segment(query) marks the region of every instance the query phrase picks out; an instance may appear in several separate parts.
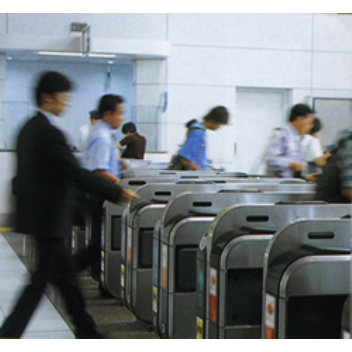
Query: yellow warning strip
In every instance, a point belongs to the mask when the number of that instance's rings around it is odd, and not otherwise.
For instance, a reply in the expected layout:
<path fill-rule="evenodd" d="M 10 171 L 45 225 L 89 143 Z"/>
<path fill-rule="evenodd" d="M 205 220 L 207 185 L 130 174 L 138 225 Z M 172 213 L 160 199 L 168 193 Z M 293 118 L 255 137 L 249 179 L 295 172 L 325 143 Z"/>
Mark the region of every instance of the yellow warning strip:
<path fill-rule="evenodd" d="M 0 232 L 11 232 L 15 230 L 12 228 L 0 228 Z"/>

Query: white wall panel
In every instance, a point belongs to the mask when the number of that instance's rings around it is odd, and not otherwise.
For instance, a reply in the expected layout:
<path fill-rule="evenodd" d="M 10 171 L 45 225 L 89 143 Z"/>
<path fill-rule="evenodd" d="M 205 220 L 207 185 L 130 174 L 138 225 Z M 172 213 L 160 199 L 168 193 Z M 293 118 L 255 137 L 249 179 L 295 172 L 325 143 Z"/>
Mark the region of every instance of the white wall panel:
<path fill-rule="evenodd" d="M 136 88 L 136 96 L 137 98 L 136 103 L 137 105 L 152 106 L 159 106 L 161 101 L 161 97 L 163 90 L 162 86 L 156 85 L 137 85 Z"/>
<path fill-rule="evenodd" d="M 351 90 L 352 86 L 352 54 L 334 53 L 314 53 L 314 64 L 313 79 L 314 87 L 326 88 L 335 89 L 347 89 Z"/>
<path fill-rule="evenodd" d="M 331 51 L 335 51 L 339 52 L 343 51 L 348 52 L 352 52 L 352 15 L 322 14 L 315 14 L 314 17 L 314 50 Z"/>
<path fill-rule="evenodd" d="M 168 102 L 167 115 L 168 117 L 167 122 L 170 126 L 177 123 L 183 124 L 190 120 L 195 118 L 201 120 L 206 115 L 209 110 L 218 105 L 222 105 L 226 107 L 233 116 L 235 108 L 235 87 L 212 87 L 202 86 L 198 87 L 192 86 L 168 86 Z M 230 124 L 231 122 L 231 115 L 230 117 Z"/>
<path fill-rule="evenodd" d="M 0 34 L 2 34 L 6 33 L 6 28 L 7 14 L 3 13 L 0 13 Z"/>
<path fill-rule="evenodd" d="M 147 39 L 154 39 L 165 40 L 166 26 L 166 14 L 139 13 L 104 13 L 97 14 L 91 13 L 86 14 L 78 13 L 50 13 L 40 14 L 36 13 L 32 14 L 28 13 L 13 13 L 9 15 L 9 33 L 13 34 L 52 35 L 70 35 L 70 24 L 73 22 L 79 22 L 88 23 L 91 28 L 91 35 L 95 37 L 112 38 Z"/>
<path fill-rule="evenodd" d="M 242 49 L 214 48 L 178 47 L 172 49 L 173 54 L 169 60 L 168 69 L 168 80 L 170 84 L 175 84 L 235 86 L 282 87 L 310 87 L 311 58 L 311 54 L 307 52 L 297 52 Z"/>
<path fill-rule="evenodd" d="M 267 13 L 263 14 L 247 13 L 249 14 L 169 14 L 169 40 L 176 44 L 204 46 L 219 46 L 253 48 L 273 48 L 303 50 L 310 50 L 312 33 L 312 14 L 280 14 L 276 13 L 272 14 Z"/>
<path fill-rule="evenodd" d="M 166 64 L 165 60 L 138 60 L 136 63 L 136 81 L 140 84 L 166 84 Z"/>

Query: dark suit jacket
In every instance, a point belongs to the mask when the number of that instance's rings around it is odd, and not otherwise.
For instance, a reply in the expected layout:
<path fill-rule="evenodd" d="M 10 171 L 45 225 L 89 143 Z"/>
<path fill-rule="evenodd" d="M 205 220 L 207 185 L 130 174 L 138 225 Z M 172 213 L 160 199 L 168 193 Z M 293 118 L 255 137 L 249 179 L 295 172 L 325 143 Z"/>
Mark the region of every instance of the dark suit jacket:
<path fill-rule="evenodd" d="M 37 236 L 60 237 L 69 236 L 71 232 L 76 191 L 77 186 L 89 192 L 95 193 L 112 202 L 118 201 L 122 192 L 122 188 L 107 180 L 80 167 L 77 160 L 71 152 L 62 132 L 51 124 L 43 114 L 39 112 L 28 121 L 19 133 L 17 144 L 17 170 L 16 193 L 16 226 L 18 232 L 32 234 Z"/>

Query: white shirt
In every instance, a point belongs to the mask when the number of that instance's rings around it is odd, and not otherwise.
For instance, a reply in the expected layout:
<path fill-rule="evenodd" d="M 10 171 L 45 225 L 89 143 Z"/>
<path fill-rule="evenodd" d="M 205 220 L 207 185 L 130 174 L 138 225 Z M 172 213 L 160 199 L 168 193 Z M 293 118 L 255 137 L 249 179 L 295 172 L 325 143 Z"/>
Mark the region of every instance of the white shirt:
<path fill-rule="evenodd" d="M 314 162 L 315 159 L 320 157 L 323 156 L 323 152 L 320 140 L 316 137 L 312 136 L 308 134 L 303 136 L 300 142 L 301 152 L 303 157 L 306 162 Z"/>
<path fill-rule="evenodd" d="M 314 163 L 315 159 L 316 159 L 323 156 L 323 152 L 321 143 L 319 139 L 308 134 L 302 136 L 300 143 L 301 152 L 305 162 L 308 163 Z M 311 171 L 309 167 L 306 163 L 307 166 L 303 171 L 303 174 L 307 174 L 311 173 L 312 169 Z M 321 168 L 320 168 L 316 166 L 314 172 L 321 172 Z"/>
<path fill-rule="evenodd" d="M 80 127 L 78 140 L 77 144 L 77 148 L 79 151 L 83 151 L 83 149 L 85 142 L 86 141 L 92 126 L 91 123 L 88 123 Z"/>

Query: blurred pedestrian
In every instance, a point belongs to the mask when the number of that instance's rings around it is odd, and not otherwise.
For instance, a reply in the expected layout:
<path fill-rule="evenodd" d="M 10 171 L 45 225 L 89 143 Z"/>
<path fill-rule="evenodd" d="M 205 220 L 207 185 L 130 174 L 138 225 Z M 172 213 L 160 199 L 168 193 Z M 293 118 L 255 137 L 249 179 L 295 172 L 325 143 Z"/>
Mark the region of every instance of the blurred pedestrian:
<path fill-rule="evenodd" d="M 67 78 L 56 72 L 46 72 L 40 77 L 35 90 L 35 96 L 39 111 L 22 127 L 17 140 L 16 220 L 17 232 L 35 236 L 38 261 L 30 282 L 20 295 L 11 313 L 5 320 L 0 330 L 0 337 L 18 338 L 22 335 L 42 296 L 48 282 L 55 285 L 65 300 L 67 311 L 71 317 L 76 329 L 74 333 L 77 338 L 103 338 L 102 334 L 98 330 L 92 317 L 87 313 L 83 296 L 77 282 L 75 269 L 71 255 L 70 237 L 72 232 L 72 225 L 75 200 L 75 187 L 80 187 L 90 192 L 94 192 L 113 202 L 125 201 L 134 196 L 134 194 L 80 167 L 77 160 L 72 154 L 63 134 L 52 122 L 55 117 L 60 115 L 66 105 L 67 94 L 71 88 L 71 83 Z"/>
<path fill-rule="evenodd" d="M 300 148 L 300 136 L 308 133 L 312 126 L 314 116 L 313 111 L 310 107 L 304 104 L 298 104 L 292 107 L 289 117 L 289 121 L 287 125 L 276 132 L 269 147 L 266 158 L 267 168 L 267 172 L 269 176 L 281 177 L 285 178 L 300 177 L 302 176 L 302 171 L 305 165 L 305 163 Z"/>
<path fill-rule="evenodd" d="M 317 175 L 316 180 L 317 184 L 316 189 L 316 199 L 332 203 L 351 203 L 352 199 L 352 130 L 346 134 L 339 140 L 335 149 L 331 151 L 331 155 L 324 166 L 322 168 L 322 173 Z"/>
<path fill-rule="evenodd" d="M 116 184 L 120 179 L 120 162 L 115 141 L 112 136 L 112 132 L 119 127 L 123 119 L 123 97 L 116 95 L 108 94 L 101 97 L 98 108 L 99 117 L 93 126 L 90 132 L 84 147 L 82 158 L 82 163 L 83 167 L 96 174 Z M 102 207 L 105 199 L 98 194 L 90 195 L 91 213 L 91 235 L 89 247 L 77 254 L 77 270 L 82 271 L 90 266 L 92 277 L 99 282 L 99 289 L 103 297 L 108 294 L 101 285 L 100 278 L 101 256 L 101 239 Z"/>
<path fill-rule="evenodd" d="M 194 120 L 189 121 L 186 125 L 187 129 L 187 136 L 186 140 L 176 156 L 173 157 L 170 164 L 169 169 L 176 170 L 185 170 L 210 169 L 210 163 L 207 157 L 206 146 L 206 129 L 215 131 L 222 125 L 226 125 L 228 122 L 229 114 L 226 108 L 222 106 L 218 106 L 209 111 L 209 113 L 203 117 L 203 121 L 201 122 Z"/>

